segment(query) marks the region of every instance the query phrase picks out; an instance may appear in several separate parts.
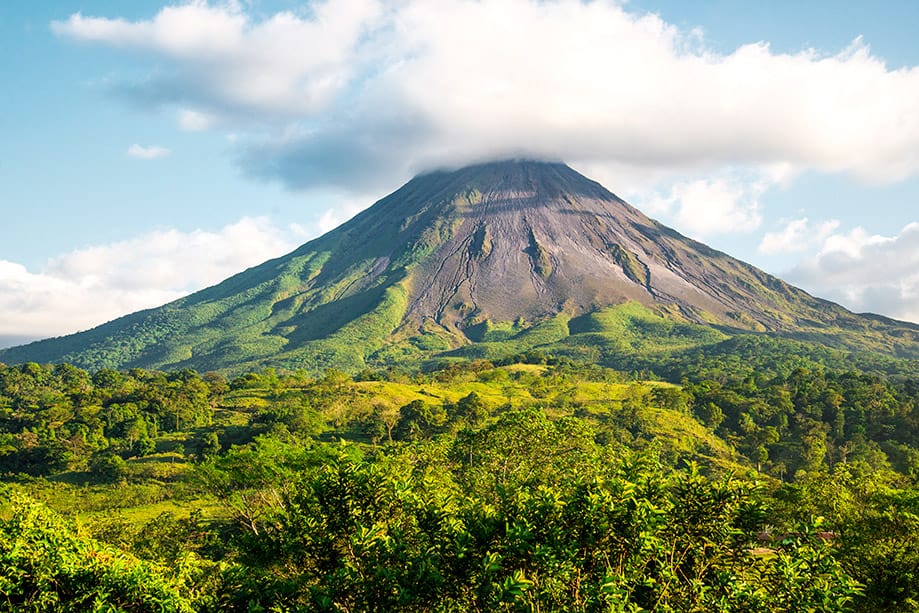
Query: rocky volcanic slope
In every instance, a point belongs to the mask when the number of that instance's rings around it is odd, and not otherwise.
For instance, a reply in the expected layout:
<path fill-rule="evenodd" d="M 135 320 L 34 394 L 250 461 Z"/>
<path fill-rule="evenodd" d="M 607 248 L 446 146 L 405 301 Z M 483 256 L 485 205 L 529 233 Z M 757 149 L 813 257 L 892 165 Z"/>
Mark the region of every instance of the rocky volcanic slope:
<path fill-rule="evenodd" d="M 819 321 L 846 315 L 844 311 L 731 258 L 688 239 L 650 219 L 602 187 L 563 165 L 518 162 L 477 167 L 451 174 L 431 175 L 424 180 L 450 185 L 451 199 L 440 207 L 439 216 L 451 225 L 437 249 L 419 265 L 413 277 L 409 317 L 433 319 L 437 324 L 458 332 L 475 320 L 535 319 L 559 312 L 581 313 L 630 300 L 662 309 L 700 323 L 715 322 L 746 328 L 779 329 L 795 325 L 794 315 L 788 313 L 789 302 L 796 303 L 798 314 Z"/>
<path fill-rule="evenodd" d="M 525 336 L 542 323 L 555 322 L 552 342 L 593 329 L 585 317 L 601 316 L 608 307 L 625 303 L 644 305 L 648 313 L 669 320 L 718 328 L 709 340 L 723 339 L 731 330 L 768 331 L 846 348 L 866 346 L 879 353 L 916 358 L 919 327 L 874 316 L 857 316 L 837 305 L 816 298 L 753 267 L 689 239 L 643 215 L 598 184 L 562 164 L 525 161 L 509 161 L 421 175 L 338 228 L 284 256 L 248 270 L 216 285 L 164 306 L 124 317 L 88 331 L 0 352 L 1 361 L 68 361 L 84 367 L 142 367 L 240 370 L 269 364 L 316 371 L 333 366 L 349 370 L 435 355 L 481 341 Z"/>

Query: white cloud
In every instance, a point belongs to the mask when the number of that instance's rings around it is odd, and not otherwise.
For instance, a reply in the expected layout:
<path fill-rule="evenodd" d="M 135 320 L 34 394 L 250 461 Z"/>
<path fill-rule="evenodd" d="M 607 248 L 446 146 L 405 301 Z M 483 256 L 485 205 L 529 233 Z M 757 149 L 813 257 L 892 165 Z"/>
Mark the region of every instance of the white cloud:
<path fill-rule="evenodd" d="M 51 23 L 55 32 L 80 40 L 102 42 L 115 47 L 151 53 L 173 64 L 174 74 L 153 86 L 173 89 L 178 83 L 188 98 L 226 110 L 230 108 L 294 116 L 326 107 L 352 78 L 351 67 L 357 63 L 356 52 L 365 29 L 372 27 L 381 11 L 380 3 L 373 0 L 336 0 L 312 5 L 312 19 L 303 19 L 290 12 L 280 12 L 256 24 L 234 4 L 209 5 L 205 2 L 195 2 L 163 8 L 152 20 L 134 22 L 74 14 L 67 21 Z"/>
<path fill-rule="evenodd" d="M 754 231 L 762 222 L 758 198 L 767 187 L 763 181 L 745 179 L 738 177 L 717 177 L 717 178 L 682 181 L 672 185 L 666 195 L 656 193 L 646 197 L 636 196 L 635 204 L 651 216 L 662 216 L 674 220 L 679 228 L 695 238 L 727 233 L 748 233 Z"/>
<path fill-rule="evenodd" d="M 0 260 L 0 311 L 5 315 L 0 321 L 0 340 L 6 337 L 35 338 L 66 334 L 91 327 L 131 312 L 160 305 L 222 280 L 249 267 L 292 250 L 309 231 L 300 227 L 278 228 L 263 218 L 244 218 L 215 232 L 163 230 L 107 245 L 88 247 L 51 259 L 41 271 L 31 272 L 18 263 Z"/>
<path fill-rule="evenodd" d="M 818 255 L 803 262 L 789 273 L 788 278 L 813 293 L 837 301 L 853 310 L 881 313 L 919 323 L 919 222 L 913 222 L 904 227 L 897 236 L 889 237 L 870 234 L 860 227 L 843 234 L 833 234 L 827 237 Z"/>
<path fill-rule="evenodd" d="M 178 115 L 178 122 L 181 129 L 190 132 L 196 132 L 208 130 L 217 125 L 218 121 L 214 115 L 190 109 L 180 109 Z"/>
<path fill-rule="evenodd" d="M 127 151 L 128 155 L 135 158 L 147 160 L 161 158 L 170 155 L 171 151 L 170 149 L 163 147 L 154 145 L 148 146 L 144 146 L 137 144 L 132 144 Z"/>
<path fill-rule="evenodd" d="M 863 253 L 867 248 L 896 242 L 896 238 L 886 237 L 879 235 L 869 235 L 862 227 L 856 227 L 847 234 L 835 234 L 827 237 L 819 256 L 833 258 L 839 256 L 844 256 L 852 260 L 858 260 L 862 258 Z M 905 229 L 909 230 L 910 226 Z"/>
<path fill-rule="evenodd" d="M 758 248 L 758 252 L 770 255 L 808 251 L 812 251 L 822 244 L 840 225 L 839 220 L 829 220 L 812 225 L 807 217 L 798 219 L 786 220 L 784 229 L 778 232 L 766 232 Z"/>
<path fill-rule="evenodd" d="M 613 0 L 498 0 L 490 3 L 471 0 L 328 0 L 311 4 L 302 15 L 287 11 L 256 19 L 235 4 L 196 2 L 164 8 L 149 20 L 133 21 L 76 15 L 51 27 L 62 36 L 148 55 L 158 70 L 133 90 L 134 96 L 247 126 L 255 137 L 239 143 L 251 172 L 299 187 L 331 182 L 346 187 L 431 166 L 521 154 L 576 162 L 670 169 L 681 174 L 731 165 L 849 173 L 867 181 L 895 181 L 919 173 L 919 68 L 889 69 L 860 39 L 836 54 L 809 50 L 792 54 L 773 52 L 766 43 L 748 44 L 726 54 L 713 51 L 698 30 L 685 31 Z"/>
<path fill-rule="evenodd" d="M 315 225 L 321 234 L 327 232 L 339 226 L 367 207 L 368 199 L 359 197 L 352 198 L 344 197 L 339 201 L 335 207 L 326 209 L 320 216 Z"/>

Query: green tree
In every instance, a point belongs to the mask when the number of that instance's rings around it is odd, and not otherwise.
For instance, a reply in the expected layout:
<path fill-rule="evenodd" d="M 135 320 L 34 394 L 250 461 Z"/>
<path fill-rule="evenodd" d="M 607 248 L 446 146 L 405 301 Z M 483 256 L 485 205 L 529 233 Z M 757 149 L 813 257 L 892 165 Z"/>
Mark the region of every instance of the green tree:
<path fill-rule="evenodd" d="M 126 471 L 126 462 L 118 455 L 110 450 L 94 453 L 89 462 L 89 469 L 92 476 L 99 481 L 109 483 L 116 482 L 124 478 Z"/>
<path fill-rule="evenodd" d="M 463 420 L 472 427 L 480 426 L 488 418 L 489 412 L 487 406 L 479 394 L 473 391 L 458 400 L 455 407 L 455 413 L 456 417 Z"/>
<path fill-rule="evenodd" d="M 141 457 L 153 454 L 156 450 L 156 442 L 151 438 L 146 436 L 137 439 L 132 447 L 132 451 L 136 456 Z"/>
<path fill-rule="evenodd" d="M 443 407 L 430 405 L 420 400 L 415 400 L 400 408 L 399 413 L 399 419 L 392 431 L 392 437 L 396 440 L 415 440 L 429 437 L 444 423 L 446 416 Z"/>
<path fill-rule="evenodd" d="M 219 454 L 221 450 L 221 446 L 218 433 L 214 431 L 207 431 L 198 439 L 197 452 L 199 459 L 204 460 L 210 458 Z"/>

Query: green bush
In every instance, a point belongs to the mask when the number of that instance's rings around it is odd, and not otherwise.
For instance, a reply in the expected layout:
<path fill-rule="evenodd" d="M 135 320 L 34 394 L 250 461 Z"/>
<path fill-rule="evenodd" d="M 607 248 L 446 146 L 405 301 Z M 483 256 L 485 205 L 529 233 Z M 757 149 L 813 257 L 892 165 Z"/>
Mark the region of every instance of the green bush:
<path fill-rule="evenodd" d="M 11 501 L 12 517 L 7 521 L 0 521 L 0 610 L 23 613 L 105 611 L 131 613 L 153 613 L 190 612 L 195 610 L 192 601 L 182 593 L 188 590 L 181 580 L 169 579 L 164 569 L 79 535 L 62 518 L 43 506 L 15 495 Z"/>

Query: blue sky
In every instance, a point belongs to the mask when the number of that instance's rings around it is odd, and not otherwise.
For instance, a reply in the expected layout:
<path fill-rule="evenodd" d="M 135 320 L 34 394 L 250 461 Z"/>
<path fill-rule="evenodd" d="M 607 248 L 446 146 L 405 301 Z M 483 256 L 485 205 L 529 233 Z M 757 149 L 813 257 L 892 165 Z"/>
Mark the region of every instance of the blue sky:
<path fill-rule="evenodd" d="M 919 55 L 913 25 L 919 22 L 919 3 L 896 1 L 866 3 L 715 1 L 704 2 L 532 0 L 268 1 L 179 3 L 58 0 L 0 4 L 1 98 L 0 187 L 0 345 L 85 329 L 127 312 L 163 303 L 287 251 L 334 226 L 426 168 L 518 155 L 565 160 L 666 224 L 852 309 L 919 321 Z"/>

